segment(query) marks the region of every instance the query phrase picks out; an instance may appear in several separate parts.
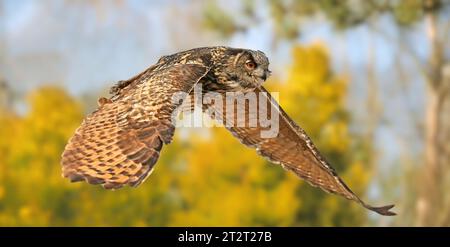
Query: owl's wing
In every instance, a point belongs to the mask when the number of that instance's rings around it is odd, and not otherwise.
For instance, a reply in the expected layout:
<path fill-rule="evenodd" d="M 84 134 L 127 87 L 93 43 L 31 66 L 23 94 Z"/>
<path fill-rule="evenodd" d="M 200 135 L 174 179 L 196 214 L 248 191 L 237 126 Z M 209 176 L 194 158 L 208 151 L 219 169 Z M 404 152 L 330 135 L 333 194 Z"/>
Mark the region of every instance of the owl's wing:
<path fill-rule="evenodd" d="M 259 117 L 255 110 L 250 110 L 246 104 L 245 112 L 246 116 L 245 123 L 238 124 L 237 114 L 235 114 L 234 124 L 228 124 L 227 129 L 245 145 L 255 148 L 258 154 L 266 158 L 273 163 L 279 164 L 284 168 L 293 172 L 313 186 L 318 187 L 327 192 L 337 194 L 346 198 L 357 202 L 366 208 L 382 215 L 395 215 L 395 212 L 388 211 L 395 205 L 390 205 L 382 207 L 372 207 L 361 200 L 343 181 L 327 161 L 321 155 L 313 143 L 302 128 L 297 125 L 283 110 L 267 91 L 263 86 L 255 89 L 256 96 L 260 102 L 267 104 L 267 117 L 272 118 L 270 108 L 273 106 L 279 120 L 279 133 L 270 138 L 261 138 L 261 131 L 269 131 L 268 126 L 262 127 L 259 121 L 254 121 L 259 124 L 254 127 L 248 127 L 251 120 Z M 219 120 L 225 122 L 230 121 L 224 114 L 224 112 L 216 112 L 215 118 L 222 116 Z M 224 111 L 226 107 L 224 104 Z"/>
<path fill-rule="evenodd" d="M 210 70 L 206 66 L 191 64 L 183 64 L 157 70 L 150 70 L 125 87 L 121 89 L 119 93 L 110 99 L 102 99 L 99 108 L 91 114 L 87 116 L 68 143 L 62 155 L 62 170 L 63 176 L 69 178 L 72 182 L 84 180 L 91 184 L 101 184 L 108 189 L 115 189 L 127 184 L 131 186 L 137 186 L 150 174 L 158 158 L 162 146 L 171 142 L 174 131 L 174 126 L 171 115 L 181 102 L 177 103 L 172 102 L 172 97 L 175 93 L 182 92 L 189 93 L 197 82 Z"/>

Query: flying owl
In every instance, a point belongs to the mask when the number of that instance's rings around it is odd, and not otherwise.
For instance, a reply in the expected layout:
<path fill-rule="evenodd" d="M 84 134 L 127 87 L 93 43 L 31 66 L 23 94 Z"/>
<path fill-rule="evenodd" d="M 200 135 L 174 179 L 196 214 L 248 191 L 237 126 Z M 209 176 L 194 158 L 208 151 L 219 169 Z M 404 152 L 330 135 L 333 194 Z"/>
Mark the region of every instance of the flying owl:
<path fill-rule="evenodd" d="M 160 58 L 157 63 L 141 73 L 126 81 L 119 81 L 111 90 L 111 98 L 99 98 L 99 108 L 86 117 L 66 146 L 62 156 L 62 172 L 64 177 L 69 178 L 71 182 L 85 181 L 91 184 L 100 184 L 107 189 L 118 189 L 125 185 L 136 187 L 144 181 L 151 173 L 163 147 L 171 142 L 175 129 L 173 114 L 179 109 L 182 102 L 173 102 L 173 94 L 184 92 L 189 98 L 195 85 L 201 85 L 202 93 L 213 92 L 224 95 L 228 92 L 255 92 L 259 99 L 277 106 L 276 116 L 279 120 L 279 132 L 270 138 L 263 138 L 261 132 L 265 129 L 261 126 L 224 125 L 230 132 L 246 146 L 256 149 L 258 154 L 292 172 L 313 186 L 318 187 L 327 192 L 336 194 L 357 202 L 366 208 L 382 215 L 396 215 L 390 210 L 394 205 L 374 207 L 365 203 L 346 185 L 333 168 L 319 152 L 309 137 L 282 109 L 262 85 L 270 74 L 268 57 L 260 51 L 233 48 L 220 46 L 198 48 L 178 53 Z M 214 112 L 216 119 L 228 120 L 222 108 Z M 245 107 L 248 120 L 256 116 Z"/>

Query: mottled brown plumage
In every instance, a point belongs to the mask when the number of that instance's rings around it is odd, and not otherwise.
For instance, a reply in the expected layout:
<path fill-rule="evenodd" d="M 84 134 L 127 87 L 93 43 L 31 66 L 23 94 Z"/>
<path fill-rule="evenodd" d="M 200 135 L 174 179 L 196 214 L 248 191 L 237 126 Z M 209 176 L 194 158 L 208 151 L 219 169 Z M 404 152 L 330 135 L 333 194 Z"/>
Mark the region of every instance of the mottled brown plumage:
<path fill-rule="evenodd" d="M 177 106 L 171 104 L 171 94 L 180 91 L 188 92 L 197 81 L 206 74 L 208 68 L 202 65 L 194 64 L 178 64 L 172 66 L 160 68 L 156 70 L 149 70 L 126 87 L 117 92 L 117 95 L 110 99 L 100 98 L 99 103 L 99 108 L 85 119 L 65 148 L 62 159 L 63 169 L 63 175 L 74 181 L 85 180 L 92 184 L 101 184 L 106 188 L 119 188 L 126 184 L 137 187 L 150 173 L 159 156 L 163 144 L 170 143 L 174 132 L 174 127 L 171 121 L 171 114 Z"/>
<path fill-rule="evenodd" d="M 262 138 L 261 133 L 266 127 L 261 126 L 237 125 L 226 126 L 228 130 L 244 144 L 255 149 L 260 155 L 294 173 L 312 185 L 331 193 L 340 195 L 382 215 L 396 215 L 389 210 L 394 206 L 373 207 L 365 203 L 351 191 L 317 149 L 306 134 L 282 109 L 261 85 L 270 74 L 268 68 L 269 62 L 264 52 L 224 47 L 206 47 L 191 50 L 163 57 L 153 66 L 129 80 L 121 81 L 110 90 L 113 95 L 110 99 L 99 98 L 99 108 L 85 119 L 67 145 L 62 156 L 63 176 L 73 181 L 86 181 L 92 184 L 100 184 L 109 189 L 115 189 L 126 185 L 137 186 L 150 174 L 164 144 L 170 144 L 174 131 L 174 123 L 171 117 L 173 112 L 179 107 L 179 103 L 175 104 L 171 100 L 174 93 L 183 92 L 192 94 L 193 87 L 201 82 L 203 93 L 216 92 L 224 95 L 228 92 L 263 92 L 267 94 L 255 94 L 269 107 L 275 107 L 279 120 L 279 131 L 276 136 L 269 138 Z M 209 108 L 209 113 L 219 120 L 230 121 L 225 114 L 227 104 L 223 104 L 224 109 Z M 257 118 L 257 114 L 246 105 L 246 121 L 250 122 L 252 118 Z"/>

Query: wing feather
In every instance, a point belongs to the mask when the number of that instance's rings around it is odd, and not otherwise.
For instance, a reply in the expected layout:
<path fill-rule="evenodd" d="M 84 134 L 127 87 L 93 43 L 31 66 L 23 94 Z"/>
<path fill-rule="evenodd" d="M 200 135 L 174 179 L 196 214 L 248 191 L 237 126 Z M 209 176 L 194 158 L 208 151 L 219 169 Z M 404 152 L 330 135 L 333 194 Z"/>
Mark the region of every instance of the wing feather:
<path fill-rule="evenodd" d="M 373 207 L 367 204 L 363 201 L 347 186 L 334 169 L 319 152 L 304 130 L 297 125 L 284 111 L 262 85 L 254 91 L 259 102 L 265 102 L 267 103 L 267 109 L 268 119 L 272 118 L 270 108 L 274 107 L 279 120 L 279 132 L 274 138 L 262 138 L 260 133 L 264 130 L 267 131 L 267 128 L 262 127 L 257 120 L 258 125 L 253 127 L 249 126 L 250 120 L 258 115 L 246 106 L 245 112 L 247 116 L 245 126 L 232 125 L 228 125 L 227 129 L 244 144 L 250 147 L 255 148 L 258 154 L 264 157 L 273 163 L 279 164 L 284 168 L 293 172 L 313 186 L 318 187 L 327 192 L 339 195 L 359 203 L 366 208 L 382 215 L 394 215 L 396 214 L 388 210 L 394 206 L 392 205 L 381 207 Z M 226 104 L 224 102 L 222 110 L 216 109 L 216 117 L 221 116 L 219 120 L 226 123 L 231 120 L 227 118 L 225 112 Z M 233 122 L 237 124 L 237 113 Z M 264 97 L 263 101 L 259 97 Z M 235 101 L 235 110 L 237 103 Z"/>
<path fill-rule="evenodd" d="M 192 64 L 181 64 L 158 70 L 149 70 L 116 92 L 117 94 L 110 99 L 102 99 L 99 108 L 91 114 L 87 116 L 68 143 L 62 155 L 62 175 L 74 182 L 83 180 L 93 184 L 101 184 L 108 189 L 116 189 L 125 185 L 136 186 L 143 182 L 151 172 L 158 159 L 163 145 L 171 142 L 174 131 L 171 115 L 178 105 L 172 104 L 172 95 L 180 91 L 188 93 L 192 88 L 209 70 L 206 66 Z"/>

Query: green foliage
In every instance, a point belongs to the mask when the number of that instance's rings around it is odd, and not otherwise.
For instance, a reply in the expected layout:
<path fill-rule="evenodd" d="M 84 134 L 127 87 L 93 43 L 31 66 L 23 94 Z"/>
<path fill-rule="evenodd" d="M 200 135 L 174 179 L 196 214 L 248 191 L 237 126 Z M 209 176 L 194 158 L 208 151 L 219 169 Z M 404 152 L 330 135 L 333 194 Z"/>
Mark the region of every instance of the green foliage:
<path fill-rule="evenodd" d="M 225 37 L 229 37 L 236 32 L 242 29 L 236 22 L 230 14 L 224 11 L 219 7 L 215 1 L 208 1 L 205 8 L 203 12 L 204 17 L 203 20 L 203 24 L 205 28 L 214 30 L 218 33 Z"/>
<path fill-rule="evenodd" d="M 47 86 L 35 91 L 29 97 L 29 110 L 23 117 L 11 111 L 0 114 L 0 226 L 101 226 L 230 225 L 258 226 L 273 225 L 279 226 L 300 225 L 362 225 L 366 220 L 366 212 L 356 204 L 321 191 L 308 185 L 292 174 L 258 156 L 254 150 L 244 147 L 223 128 L 209 129 L 209 138 L 190 133 L 189 138 L 182 138 L 178 131 L 172 144 L 164 147 L 155 171 L 146 182 L 136 189 L 127 187 L 116 191 L 110 191 L 84 183 L 72 183 L 61 177 L 59 162 L 65 143 L 80 123 L 84 114 L 80 103 L 61 89 Z M 334 76 L 330 70 L 327 53 L 320 45 L 293 48 L 293 62 L 286 81 L 271 80 L 268 87 L 281 89 L 281 103 L 289 114 L 304 127 L 323 152 L 357 193 L 363 194 L 368 181 L 368 173 L 360 160 L 354 158 L 357 152 L 353 148 L 353 139 L 348 130 L 349 119 L 344 103 L 347 93 L 345 80 Z"/>
<path fill-rule="evenodd" d="M 422 19 L 427 11 L 434 12 L 438 12 L 444 9 L 450 5 L 448 1 L 432 0 L 428 1 L 418 0 L 384 1 L 376 0 L 366 0 L 362 1 L 346 0 L 317 0 L 313 1 L 307 0 L 298 0 L 294 1 L 286 0 L 266 0 L 271 12 L 271 17 L 274 24 L 275 38 L 292 40 L 297 38 L 300 32 L 302 21 L 306 17 L 310 17 L 319 14 L 324 16 L 339 30 L 353 27 L 367 22 L 372 18 L 376 18 L 384 14 L 391 15 L 397 24 L 401 26 L 410 26 L 416 23 Z M 234 16 L 229 23 L 233 23 L 238 19 L 236 13 L 230 14 L 224 10 L 219 8 L 204 10 L 206 20 L 211 15 L 218 13 L 221 15 Z M 250 5 L 246 4 L 244 7 L 244 15 L 257 12 L 252 8 L 257 8 L 256 4 Z M 223 31 L 218 24 L 225 25 L 220 21 L 216 23 L 211 22 L 210 29 L 219 33 Z M 228 37 L 230 32 L 226 32 Z M 233 31 L 239 31 L 237 28 Z"/>
<path fill-rule="evenodd" d="M 423 1 L 421 0 L 411 0 L 407 1 L 400 1 L 395 5 L 392 6 L 392 12 L 395 18 L 399 24 L 407 26 L 418 21 L 423 15 L 425 10 L 423 6 Z"/>

